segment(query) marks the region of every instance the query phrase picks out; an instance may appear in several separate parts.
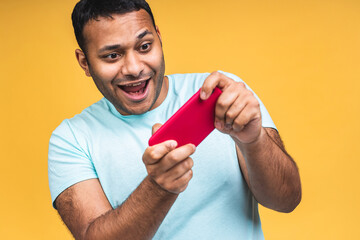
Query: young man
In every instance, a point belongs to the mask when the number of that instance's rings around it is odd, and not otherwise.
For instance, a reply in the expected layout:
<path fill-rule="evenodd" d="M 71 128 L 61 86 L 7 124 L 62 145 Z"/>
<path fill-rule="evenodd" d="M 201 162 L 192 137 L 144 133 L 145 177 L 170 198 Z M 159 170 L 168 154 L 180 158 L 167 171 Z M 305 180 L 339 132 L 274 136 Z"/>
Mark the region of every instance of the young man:
<path fill-rule="evenodd" d="M 76 49 L 76 58 L 87 76 L 92 77 L 104 98 L 71 119 L 63 121 L 51 136 L 49 150 L 49 178 L 53 204 L 76 239 L 263 239 L 257 207 L 258 202 L 267 207 L 281 212 L 290 212 L 299 204 L 301 197 L 300 179 L 296 165 L 284 149 L 282 142 L 268 113 L 259 99 L 240 79 L 231 74 L 220 72 L 209 74 L 180 74 L 164 76 L 165 66 L 160 31 L 146 2 L 141 0 L 82 0 L 75 6 L 72 17 L 76 37 L 81 49 Z M 159 123 L 163 123 L 201 87 L 201 99 L 206 100 L 216 86 L 223 90 L 216 104 L 214 124 L 216 128 L 197 148 L 191 144 L 176 148 L 176 141 L 168 141 L 149 147 L 147 142 L 153 132 L 159 128 Z"/>

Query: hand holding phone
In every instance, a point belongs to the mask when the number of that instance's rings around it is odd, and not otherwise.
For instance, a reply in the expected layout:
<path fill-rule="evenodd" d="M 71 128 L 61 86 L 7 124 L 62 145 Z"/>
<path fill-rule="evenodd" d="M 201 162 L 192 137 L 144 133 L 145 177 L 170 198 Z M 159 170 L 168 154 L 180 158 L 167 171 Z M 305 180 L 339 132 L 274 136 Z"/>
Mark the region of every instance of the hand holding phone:
<path fill-rule="evenodd" d="M 149 147 L 167 140 L 174 140 L 178 143 L 177 147 L 179 147 L 191 143 L 197 146 L 214 130 L 215 112 L 215 106 L 218 98 L 222 92 L 217 86 L 210 97 L 205 101 L 200 99 L 200 89 L 167 121 L 161 126 L 158 130 L 149 140 Z"/>

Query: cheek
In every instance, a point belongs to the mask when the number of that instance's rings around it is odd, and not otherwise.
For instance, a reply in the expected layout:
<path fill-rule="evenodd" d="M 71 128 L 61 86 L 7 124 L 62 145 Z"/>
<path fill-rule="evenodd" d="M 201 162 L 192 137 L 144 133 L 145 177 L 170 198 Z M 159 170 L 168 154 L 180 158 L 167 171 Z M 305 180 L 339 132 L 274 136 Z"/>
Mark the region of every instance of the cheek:
<path fill-rule="evenodd" d="M 112 80 L 117 76 L 119 68 L 114 64 L 111 64 L 107 65 L 98 65 L 98 67 L 96 69 L 96 75 L 101 79 L 104 84 L 111 83 Z"/>
<path fill-rule="evenodd" d="M 162 61 L 162 51 L 160 50 L 154 49 L 154 50 L 151 55 L 149 55 L 147 59 L 148 61 L 148 65 L 152 67 L 151 68 L 155 69 L 159 69 L 161 65 Z"/>

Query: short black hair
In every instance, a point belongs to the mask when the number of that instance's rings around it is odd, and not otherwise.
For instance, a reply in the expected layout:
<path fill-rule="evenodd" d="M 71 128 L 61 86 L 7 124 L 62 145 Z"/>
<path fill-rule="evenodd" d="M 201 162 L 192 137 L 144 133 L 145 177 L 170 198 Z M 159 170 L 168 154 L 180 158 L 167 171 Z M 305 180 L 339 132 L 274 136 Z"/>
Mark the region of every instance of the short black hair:
<path fill-rule="evenodd" d="M 112 18 L 111 14 L 122 14 L 143 9 L 148 12 L 153 22 L 154 28 L 156 28 L 155 21 L 150 7 L 145 0 L 80 0 L 75 6 L 72 13 L 72 22 L 77 42 L 80 48 L 85 52 L 85 39 L 83 33 L 84 26 L 91 20 L 95 20 L 99 17 L 107 17 Z"/>

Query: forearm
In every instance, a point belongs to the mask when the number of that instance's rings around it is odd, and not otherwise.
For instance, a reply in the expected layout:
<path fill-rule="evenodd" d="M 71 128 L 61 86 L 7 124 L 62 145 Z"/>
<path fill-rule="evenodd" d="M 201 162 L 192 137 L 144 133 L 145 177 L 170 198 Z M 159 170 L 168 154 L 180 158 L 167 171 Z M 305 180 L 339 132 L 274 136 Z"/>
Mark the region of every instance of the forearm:
<path fill-rule="evenodd" d="M 156 232 L 158 228 L 176 199 L 178 195 L 170 193 L 162 189 L 149 179 L 147 176 L 139 186 L 122 205 L 115 209 L 107 212 L 90 223 L 86 231 L 84 239 L 151 239 Z"/>
<path fill-rule="evenodd" d="M 282 146 L 273 139 L 269 135 L 263 127 L 260 136 L 254 143 L 244 144 L 234 139 L 241 152 L 246 164 L 247 172 L 248 184 L 251 190 L 258 202 L 267 207 L 282 212 L 291 212 L 299 203 L 301 199 L 301 188 L 300 179 L 297 167 L 295 163 L 285 151 Z"/>

